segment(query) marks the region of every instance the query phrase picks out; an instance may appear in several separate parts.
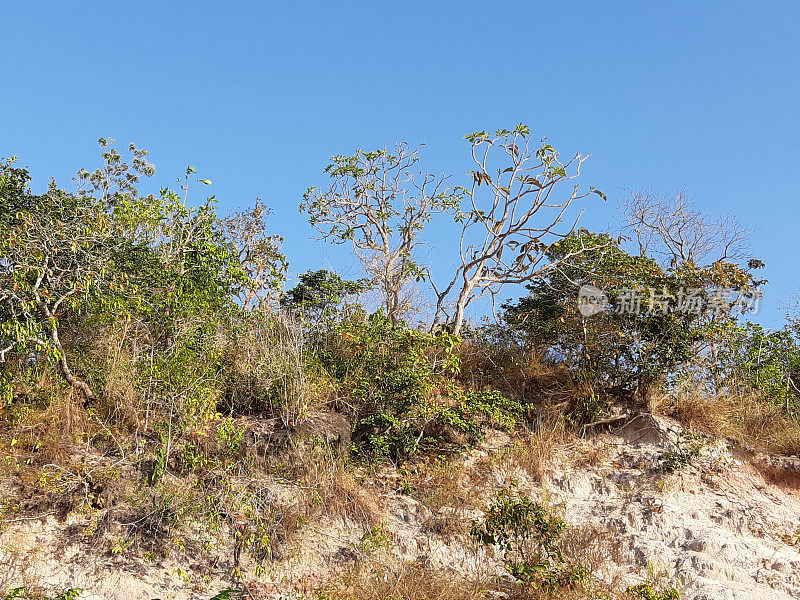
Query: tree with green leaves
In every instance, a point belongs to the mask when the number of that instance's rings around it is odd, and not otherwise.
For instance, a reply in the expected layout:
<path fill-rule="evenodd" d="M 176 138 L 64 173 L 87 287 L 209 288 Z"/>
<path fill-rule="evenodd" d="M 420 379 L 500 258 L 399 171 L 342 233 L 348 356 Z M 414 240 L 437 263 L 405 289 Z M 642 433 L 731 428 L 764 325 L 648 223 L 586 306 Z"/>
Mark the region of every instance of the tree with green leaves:
<path fill-rule="evenodd" d="M 504 319 L 510 326 L 526 333 L 530 344 L 550 351 L 552 355 L 594 383 L 644 394 L 655 384 L 702 351 L 701 346 L 710 339 L 708 327 L 711 322 L 732 318 L 742 308 L 733 298 L 723 297 L 717 293 L 731 288 L 744 293 L 755 293 L 760 282 L 751 271 L 730 263 L 717 262 L 707 268 L 688 263 L 666 270 L 652 257 L 631 255 L 620 247 L 620 240 L 609 235 L 580 231 L 551 245 L 547 250 L 547 260 L 556 265 L 546 278 L 528 285 L 529 295 L 515 303 L 504 304 Z M 604 291 L 604 302 L 594 314 L 584 314 L 578 302 L 580 289 L 585 286 Z M 681 308 L 680 303 L 688 300 L 691 294 L 693 304 Z"/>
<path fill-rule="evenodd" d="M 299 282 L 282 296 L 280 303 L 285 308 L 295 313 L 305 315 L 308 321 L 315 324 L 319 324 L 332 317 L 340 310 L 341 305 L 349 297 L 368 291 L 373 285 L 368 279 L 346 280 L 334 272 L 322 269 L 314 271 L 310 270 L 298 276 Z"/>
<path fill-rule="evenodd" d="M 179 335 L 209 322 L 208 316 L 235 306 L 234 297 L 245 295 L 246 303 L 279 285 L 285 270 L 285 258 L 279 251 L 280 239 L 265 232 L 263 218 L 267 209 L 259 202 L 254 209 L 220 221 L 213 196 L 195 207 L 188 203 L 189 190 L 197 184 L 210 185 L 210 180 L 195 179 L 195 170 L 189 166 L 177 192 L 164 188 L 156 195 L 140 196 L 138 189 L 139 178 L 151 176 L 156 170 L 146 161 L 147 152 L 130 145 L 127 158 L 116 150 L 111 139 L 101 139 L 102 166 L 94 171 L 79 170 L 77 192 L 67 192 L 52 183 L 45 195 L 34 195 L 28 188 L 29 174 L 6 160 L 0 164 L 0 203 L 3 209 L 0 242 L 0 362 L 13 353 L 19 357 L 34 355 L 51 359 L 64 379 L 88 398 L 95 396 L 88 382 L 74 373 L 62 333 L 64 325 L 115 320 L 119 313 L 135 318 L 146 330 L 148 343 L 170 349 Z"/>
<path fill-rule="evenodd" d="M 308 214 L 310 224 L 320 232 L 323 240 L 340 244 L 349 243 L 369 278 L 373 281 L 382 298 L 386 316 L 395 324 L 411 307 L 411 297 L 408 293 L 409 284 L 425 277 L 426 269 L 417 263 L 414 253 L 421 242 L 419 234 L 436 214 L 456 211 L 462 195 L 447 187 L 447 177 L 418 170 L 420 148 L 412 149 L 406 144 L 399 144 L 390 151 L 386 148 L 370 152 L 358 150 L 351 156 L 335 155 L 325 171 L 333 181 L 324 191 L 312 186 L 304 195 L 300 210 Z"/>
<path fill-rule="evenodd" d="M 135 185 L 141 176 L 150 176 L 155 171 L 146 159 L 147 152 L 130 145 L 132 162 L 129 166 L 112 146 L 113 140 L 100 139 L 104 166 L 92 173 L 82 170 L 78 174 L 79 187 L 76 194 L 58 188 L 53 181 L 44 195 L 33 195 L 27 186 L 29 179 L 27 171 L 13 168 L 10 161 L 5 162 L 0 173 L 3 208 L 10 209 L 3 220 L 4 231 L 0 243 L 0 305 L 0 361 L 4 361 L 8 352 L 43 354 L 55 363 L 60 373 L 67 382 L 91 399 L 94 395 L 89 385 L 73 373 L 60 334 L 60 323 L 95 303 L 106 304 L 112 301 L 112 290 L 124 287 L 127 277 L 113 268 L 113 254 L 123 238 L 122 228 L 112 218 L 114 208 L 121 199 L 136 194 Z"/>
<path fill-rule="evenodd" d="M 0 226 L 4 229 L 11 226 L 18 221 L 18 214 L 31 206 L 34 197 L 27 188 L 31 177 L 26 169 L 14 166 L 17 157 L 11 157 L 7 159 L 0 159 Z"/>
<path fill-rule="evenodd" d="M 791 319 L 783 329 L 773 331 L 753 323 L 740 324 L 732 322 L 718 322 L 712 332 L 718 347 L 716 360 L 712 366 L 712 372 L 720 387 L 746 392 L 755 391 L 771 402 L 782 407 L 791 414 L 800 418 L 800 322 Z"/>
<path fill-rule="evenodd" d="M 213 195 L 197 205 L 190 204 L 189 193 L 197 184 L 212 185 L 209 180 L 195 178 L 195 169 L 189 166 L 180 184 L 180 193 L 165 188 L 157 195 L 130 197 L 116 204 L 113 217 L 125 230 L 125 240 L 115 255 L 117 269 L 128 274 L 130 282 L 128 297 L 131 301 L 130 310 L 147 319 L 153 335 L 167 346 L 186 328 L 192 328 L 197 321 L 206 321 L 208 315 L 233 306 L 234 299 L 239 299 L 241 308 L 249 310 L 261 307 L 278 291 L 285 276 L 287 261 L 279 249 L 283 238 L 267 233 L 265 220 L 270 211 L 260 200 L 247 210 L 220 219 Z"/>
<path fill-rule="evenodd" d="M 544 277 L 557 266 L 549 259 L 546 250 L 555 239 L 566 237 L 574 231 L 578 218 L 563 226 L 568 211 L 574 202 L 593 193 L 605 198 L 602 193 L 592 187 L 583 193 L 576 184 L 563 195 L 559 193 L 565 184 L 579 178 L 582 163 L 588 158 L 579 154 L 563 162 L 558 152 L 548 143 L 534 143 L 528 127 L 520 123 L 513 130 L 501 129 L 492 134 L 483 131 L 466 135 L 476 169 L 470 172 L 471 183 L 469 188 L 459 188 L 466 197 L 466 206 L 456 213 L 456 220 L 461 224 L 458 265 L 451 279 L 443 286 L 437 287 L 433 280 L 436 303 L 433 328 L 448 322 L 457 335 L 463 326 L 466 308 L 475 300 L 483 296 L 491 296 L 493 303 L 497 294 L 505 285 L 526 283 Z"/>
<path fill-rule="evenodd" d="M 257 308 L 265 309 L 278 294 L 286 277 L 288 262 L 285 255 L 281 251 L 284 239 L 278 235 L 268 233 L 266 219 L 272 212 L 260 198 L 252 206 L 242 211 L 232 213 L 220 220 L 219 225 L 228 244 L 240 263 L 248 281 L 242 285 L 238 293 L 241 306 L 246 310 Z"/>

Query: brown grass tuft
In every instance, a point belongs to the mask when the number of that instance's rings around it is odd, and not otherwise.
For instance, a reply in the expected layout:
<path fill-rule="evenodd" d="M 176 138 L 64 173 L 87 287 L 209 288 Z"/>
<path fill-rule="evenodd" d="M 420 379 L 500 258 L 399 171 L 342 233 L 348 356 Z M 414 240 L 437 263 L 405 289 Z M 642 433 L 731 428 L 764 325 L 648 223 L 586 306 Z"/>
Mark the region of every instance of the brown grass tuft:
<path fill-rule="evenodd" d="M 347 469 L 345 458 L 341 451 L 318 439 L 312 437 L 295 441 L 290 445 L 287 463 L 288 469 L 286 473 L 304 490 L 309 513 L 323 514 L 329 518 L 345 520 L 367 528 L 377 526 L 385 518 L 371 490 L 358 482 L 351 471 Z"/>
<path fill-rule="evenodd" d="M 365 563 L 316 593 L 317 597 L 327 600 L 473 600 L 485 597 L 488 588 L 484 582 L 472 581 L 429 569 L 413 563 L 402 563 L 395 568 L 369 563 Z"/>
<path fill-rule="evenodd" d="M 670 413 L 691 429 L 695 429 L 707 434 L 723 438 L 731 439 L 754 448 L 777 454 L 794 455 L 800 453 L 800 422 L 786 414 L 783 409 L 767 402 L 755 394 L 722 395 L 712 398 L 687 393 L 679 395 L 672 399 L 670 406 Z"/>
<path fill-rule="evenodd" d="M 485 458 L 483 462 L 482 469 L 488 469 L 498 467 L 509 472 L 519 468 L 534 481 L 542 481 L 559 448 L 575 440 L 574 434 L 567 425 L 563 414 L 554 409 L 552 410 L 543 410 L 538 420 L 511 445 Z"/>

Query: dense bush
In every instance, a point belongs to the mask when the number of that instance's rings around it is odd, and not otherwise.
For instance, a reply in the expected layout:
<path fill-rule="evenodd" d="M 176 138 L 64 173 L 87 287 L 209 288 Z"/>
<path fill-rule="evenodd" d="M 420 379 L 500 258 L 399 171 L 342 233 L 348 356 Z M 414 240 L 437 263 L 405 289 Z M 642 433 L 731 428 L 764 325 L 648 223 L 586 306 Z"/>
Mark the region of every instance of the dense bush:
<path fill-rule="evenodd" d="M 743 391 L 754 391 L 762 395 L 766 400 L 784 408 L 795 417 L 800 417 L 800 322 L 794 320 L 782 330 L 770 331 L 757 324 L 749 323 L 744 324 L 726 323 L 715 328 L 715 361 L 711 370 L 720 392 L 732 389 Z"/>
<path fill-rule="evenodd" d="M 664 269 L 652 257 L 631 255 L 621 248 L 619 240 L 607 235 L 581 231 L 549 246 L 547 256 L 559 265 L 544 279 L 528 286 L 529 295 L 512 304 L 506 304 L 504 316 L 508 327 L 524 332 L 530 346 L 545 350 L 553 360 L 564 363 L 580 376 L 599 388 L 615 388 L 643 394 L 675 372 L 678 367 L 690 361 L 698 352 L 700 343 L 708 338 L 707 327 L 712 320 L 731 320 L 738 307 L 732 302 L 709 304 L 717 289 L 734 288 L 747 292 L 755 290 L 757 282 L 749 271 L 730 263 L 721 262 L 702 268 L 689 262 Z M 607 292 L 607 302 L 597 314 L 585 315 L 580 312 L 578 301 L 579 288 L 585 284 Z M 663 302 L 678 304 L 690 290 L 699 290 L 700 310 L 665 310 Z"/>
<path fill-rule="evenodd" d="M 336 399 L 341 408 L 352 413 L 355 419 L 353 440 L 359 453 L 372 457 L 387 456 L 397 460 L 422 451 L 475 444 L 482 436 L 482 421 L 510 428 L 521 410 L 519 405 L 497 392 L 464 390 L 453 382 L 452 376 L 459 370 L 459 361 L 455 350 L 460 340 L 444 331 L 432 334 L 415 331 L 401 325 L 394 325 L 380 313 L 364 317 L 347 320 L 333 329 L 317 358 L 336 384 Z"/>

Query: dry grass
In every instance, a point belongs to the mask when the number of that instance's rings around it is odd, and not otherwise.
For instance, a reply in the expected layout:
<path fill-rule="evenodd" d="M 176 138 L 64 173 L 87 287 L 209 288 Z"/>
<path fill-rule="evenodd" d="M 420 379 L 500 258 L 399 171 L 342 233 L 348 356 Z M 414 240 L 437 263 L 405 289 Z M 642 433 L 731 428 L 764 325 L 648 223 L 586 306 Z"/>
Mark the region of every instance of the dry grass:
<path fill-rule="evenodd" d="M 688 427 L 716 437 L 731 439 L 751 447 L 771 453 L 793 455 L 800 453 L 800 422 L 787 415 L 781 408 L 767 402 L 755 394 L 721 395 L 713 398 L 687 393 L 673 397 L 669 405 L 669 412 Z"/>
<path fill-rule="evenodd" d="M 36 551 L 22 546 L 6 538 L 0 544 L 0 593 L 6 593 L 19 586 L 25 586 L 29 588 L 38 587 L 35 574 L 38 556 Z"/>
<path fill-rule="evenodd" d="M 22 461 L 32 465 L 39 465 L 51 462 L 69 462 L 76 446 L 88 440 L 97 428 L 73 390 L 69 388 L 61 388 L 48 394 L 47 400 L 40 404 L 36 402 L 15 402 L 0 411 L 0 422 L 7 442 L 9 446 L 5 455 L 15 462 Z"/>
<path fill-rule="evenodd" d="M 607 600 L 625 599 L 629 598 L 622 583 L 618 566 L 622 562 L 618 545 L 611 534 L 591 526 L 567 527 L 559 541 L 559 545 L 564 557 L 564 568 L 568 571 L 580 568 L 585 573 L 585 577 L 572 585 L 566 585 L 557 589 L 550 589 L 533 586 L 522 582 L 500 585 L 501 589 L 510 600 L 552 600 L 556 598 L 560 600 L 596 600 L 601 598 Z"/>
<path fill-rule="evenodd" d="M 512 600 L 594 600 L 601 598 L 607 600 L 620 600 L 632 598 L 624 590 L 617 577 L 609 571 L 607 561 L 613 551 L 607 543 L 607 537 L 589 529 L 577 529 L 567 534 L 570 539 L 565 539 L 565 551 L 571 560 L 579 560 L 592 574 L 586 584 L 560 588 L 556 590 L 539 588 L 519 582 L 502 581 L 487 573 L 477 574 L 473 577 L 458 576 L 425 568 L 419 564 L 405 563 L 395 566 L 372 563 L 364 563 L 316 592 L 316 598 L 323 600 L 475 600 L 501 597 Z M 606 579 L 599 579 L 600 574 L 607 574 Z"/>
<path fill-rule="evenodd" d="M 228 409 L 235 414 L 266 412 L 279 416 L 285 425 L 292 424 L 304 416 L 308 409 L 309 399 L 306 379 L 303 330 L 293 317 L 284 311 L 276 311 L 267 318 L 259 314 L 252 315 L 228 330 L 221 342 L 222 359 L 226 372 L 223 399 Z"/>
<path fill-rule="evenodd" d="M 575 398 L 587 396 L 591 391 L 589 386 L 576 380 L 575 373 L 563 365 L 554 364 L 537 351 L 530 351 L 511 346 L 490 346 L 465 342 L 458 349 L 461 366 L 459 378 L 466 387 L 473 389 L 493 389 L 538 409 L 542 407 L 567 407 Z"/>
<path fill-rule="evenodd" d="M 438 571 L 427 569 L 417 564 L 403 563 L 393 569 L 381 564 L 365 563 L 317 592 L 317 597 L 326 600 L 474 600 L 486 597 L 489 582 L 469 580 Z"/>
<path fill-rule="evenodd" d="M 555 589 L 544 589 L 522 582 L 512 582 L 505 578 L 499 578 L 489 563 L 469 577 L 456 576 L 426 569 L 417 564 L 404 564 L 397 568 L 367 562 L 334 582 L 321 597 L 327 600 L 341 599 L 352 600 L 451 600 L 505 597 L 511 600 L 550 600 L 554 598 L 569 600 L 620 600 L 630 598 L 621 582 L 619 567 L 621 560 L 619 549 L 611 534 L 589 526 L 567 528 L 559 543 L 565 561 L 563 566 L 567 569 L 581 567 L 587 575 L 580 582 Z"/>
<path fill-rule="evenodd" d="M 385 517 L 372 490 L 360 484 L 346 466 L 344 457 L 339 450 L 317 439 L 311 438 L 297 441 L 291 445 L 287 457 L 283 457 L 288 468 L 286 472 L 297 484 L 303 490 L 306 503 L 306 511 L 311 514 L 322 514 L 331 519 L 341 519 L 367 528 L 377 526 Z"/>
<path fill-rule="evenodd" d="M 510 474 L 517 470 L 521 470 L 534 481 L 542 481 L 548 469 L 557 453 L 558 449 L 575 440 L 575 436 L 566 423 L 563 414 L 554 409 L 543 410 L 537 422 L 531 426 L 512 445 L 491 454 L 482 461 L 480 468 L 485 471 L 498 468 Z"/>
<path fill-rule="evenodd" d="M 447 508 L 456 510 L 472 507 L 476 505 L 475 491 L 466 487 L 468 470 L 464 462 L 452 457 L 440 456 L 421 460 L 415 464 L 407 466 L 409 484 L 413 494 L 423 505 L 436 514 Z"/>

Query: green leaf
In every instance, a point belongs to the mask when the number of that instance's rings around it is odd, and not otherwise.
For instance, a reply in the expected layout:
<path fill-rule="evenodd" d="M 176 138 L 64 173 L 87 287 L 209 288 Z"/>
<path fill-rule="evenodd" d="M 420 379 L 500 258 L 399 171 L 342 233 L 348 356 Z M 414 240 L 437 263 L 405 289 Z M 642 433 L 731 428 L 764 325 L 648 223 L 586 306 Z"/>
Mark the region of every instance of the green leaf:
<path fill-rule="evenodd" d="M 231 589 L 223 590 L 209 600 L 231 600 L 231 594 L 237 594 L 242 593 L 238 590 Z"/>

